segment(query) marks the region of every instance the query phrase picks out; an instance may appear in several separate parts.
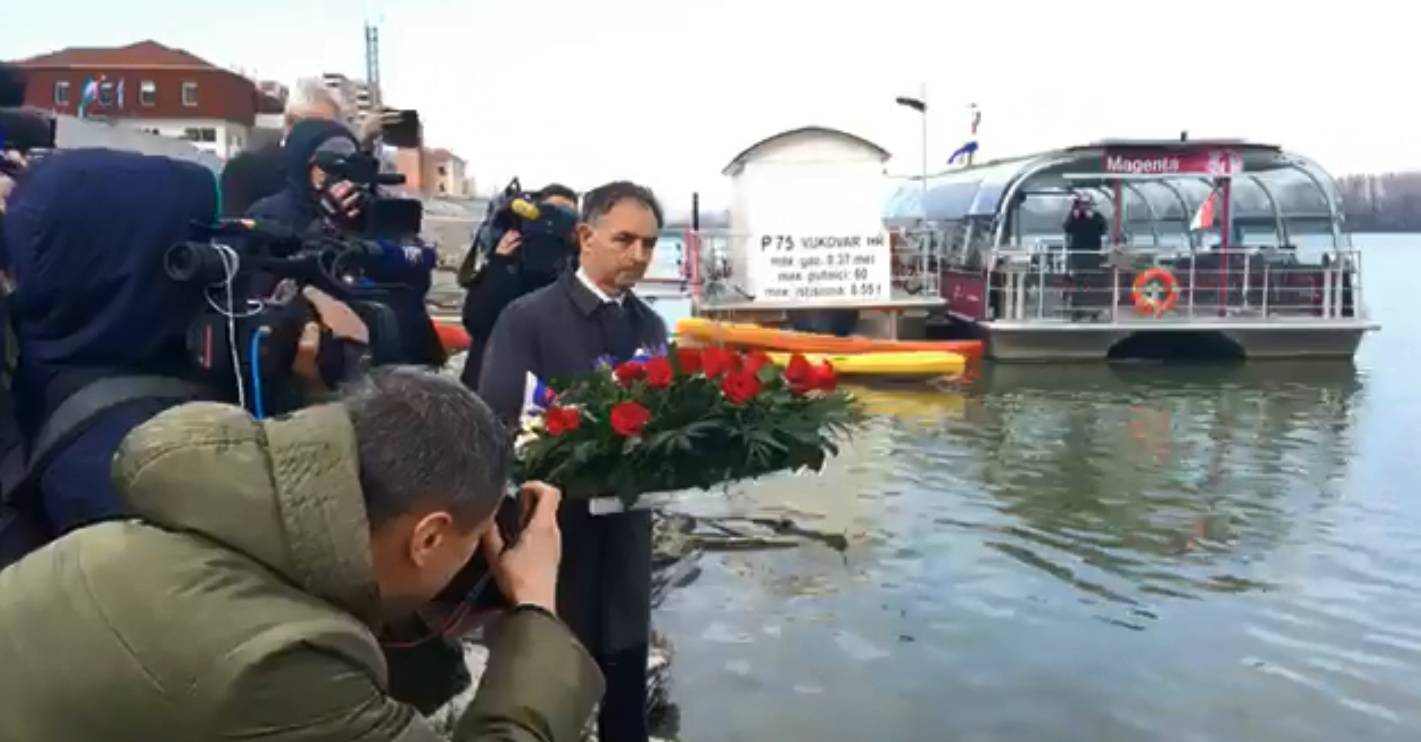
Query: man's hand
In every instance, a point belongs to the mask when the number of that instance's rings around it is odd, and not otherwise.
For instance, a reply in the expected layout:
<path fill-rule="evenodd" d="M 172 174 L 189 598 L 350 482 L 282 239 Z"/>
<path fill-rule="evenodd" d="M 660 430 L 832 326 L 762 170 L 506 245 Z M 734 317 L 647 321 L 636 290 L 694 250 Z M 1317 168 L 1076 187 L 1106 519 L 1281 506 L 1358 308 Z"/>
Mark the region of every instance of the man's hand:
<path fill-rule="evenodd" d="M 360 215 L 361 207 L 361 193 L 355 185 L 348 181 L 343 180 L 335 184 L 330 188 L 325 197 L 329 206 L 337 215 L 346 219 L 353 219 Z"/>
<path fill-rule="evenodd" d="M 320 324 L 309 322 L 304 326 L 297 345 L 297 352 L 292 367 L 294 373 L 307 382 L 318 387 L 324 387 L 319 364 L 321 324 L 330 329 L 332 335 L 368 344 L 369 333 L 366 325 L 348 305 L 312 286 L 306 286 L 301 293 L 312 305 L 320 318 Z"/>
<path fill-rule="evenodd" d="M 521 234 L 516 230 L 509 229 L 500 239 L 495 250 L 496 254 L 503 256 L 512 256 L 521 246 Z"/>
<path fill-rule="evenodd" d="M 505 545 L 496 525 L 492 525 L 480 545 L 501 591 L 515 605 L 533 605 L 556 615 L 556 583 L 561 554 L 561 537 L 557 522 L 557 513 L 561 498 L 560 490 L 540 482 L 528 482 L 521 487 L 520 496 L 533 502 L 532 516 L 514 544 L 505 551 Z"/>
<path fill-rule="evenodd" d="M 367 344 L 369 343 L 369 332 L 367 327 L 350 306 L 313 286 L 307 286 L 302 290 L 302 294 L 311 304 L 320 318 L 321 324 L 330 329 L 333 335 Z"/>

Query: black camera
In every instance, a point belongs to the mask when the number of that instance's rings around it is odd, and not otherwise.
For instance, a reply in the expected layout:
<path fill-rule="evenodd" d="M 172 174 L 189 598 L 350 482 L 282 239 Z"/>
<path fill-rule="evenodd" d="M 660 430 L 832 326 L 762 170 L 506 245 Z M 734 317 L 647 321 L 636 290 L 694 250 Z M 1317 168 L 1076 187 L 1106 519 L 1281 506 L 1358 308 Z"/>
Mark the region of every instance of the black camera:
<path fill-rule="evenodd" d="M 479 611 L 512 607 L 512 601 L 502 593 L 493 577 L 490 564 L 480 549 L 435 598 L 433 602 L 447 606 L 464 605 L 470 610 Z M 495 514 L 494 525 L 498 529 L 506 549 L 515 545 L 530 518 L 534 504 L 521 497 L 514 491 L 502 498 Z"/>
<path fill-rule="evenodd" d="M 518 258 L 525 271 L 539 275 L 554 276 L 570 265 L 575 266 L 574 231 L 579 217 L 574 211 L 539 203 L 536 195 L 523 190 L 518 179 L 514 178 L 499 196 L 491 201 L 484 219 L 475 234 L 472 246 L 458 272 L 459 283 L 467 288 L 489 260 L 503 235 L 512 229 L 520 232 L 522 244 L 518 251 Z"/>
<path fill-rule="evenodd" d="M 387 198 L 380 195 L 377 189 L 379 185 L 399 185 L 405 183 L 405 177 L 397 173 L 381 173 L 379 159 L 365 151 L 347 154 L 331 151 L 317 151 L 315 164 L 330 177 L 332 182 L 347 181 L 360 188 L 360 204 L 361 219 L 357 224 L 341 224 L 351 231 L 370 239 L 399 239 L 418 235 L 422 227 L 422 203 L 414 199 Z"/>
<path fill-rule="evenodd" d="M 44 112 L 22 108 L 23 104 L 25 87 L 21 78 L 0 66 L 0 152 L 11 150 L 26 154 L 55 149 L 57 122 L 54 117 Z M 17 175 L 17 167 L 0 156 L 0 174 Z"/>
<path fill-rule="evenodd" d="M 355 365 L 401 362 L 402 348 L 398 321 L 391 306 L 380 300 L 378 288 L 362 290 L 366 270 L 390 259 L 384 253 L 392 248 L 375 241 L 352 236 L 317 232 L 300 234 L 241 219 L 209 227 L 209 239 L 179 242 L 165 253 L 164 271 L 171 280 L 205 285 L 208 310 L 200 312 L 189 327 L 187 345 L 190 358 L 215 385 L 251 385 L 253 410 L 259 412 L 268 401 L 262 390 L 262 380 L 267 380 L 267 392 L 276 391 L 272 382 L 289 376 L 305 324 L 320 320 L 315 309 L 300 293 L 302 287 L 313 286 L 350 306 L 369 329 L 369 343 L 364 348 L 338 341 L 324 328 L 317 360 L 323 380 L 333 388 Z"/>

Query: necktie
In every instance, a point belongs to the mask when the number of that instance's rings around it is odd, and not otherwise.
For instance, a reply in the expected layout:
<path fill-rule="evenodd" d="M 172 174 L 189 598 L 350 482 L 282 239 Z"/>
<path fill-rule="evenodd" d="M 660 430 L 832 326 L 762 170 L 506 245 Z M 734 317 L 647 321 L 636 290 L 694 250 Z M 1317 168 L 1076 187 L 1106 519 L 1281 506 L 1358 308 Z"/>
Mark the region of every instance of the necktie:
<path fill-rule="evenodd" d="M 635 324 L 631 315 L 622 305 L 615 302 L 605 302 L 600 310 L 604 340 L 608 351 L 616 362 L 622 362 L 629 359 L 636 353 L 638 339 Z"/>

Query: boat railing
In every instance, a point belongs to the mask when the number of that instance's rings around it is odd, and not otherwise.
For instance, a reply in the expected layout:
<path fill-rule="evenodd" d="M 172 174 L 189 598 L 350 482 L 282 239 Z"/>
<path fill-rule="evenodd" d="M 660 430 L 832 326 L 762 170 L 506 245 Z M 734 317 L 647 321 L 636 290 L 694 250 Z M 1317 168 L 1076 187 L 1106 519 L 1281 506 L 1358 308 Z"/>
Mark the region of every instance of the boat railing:
<path fill-rule="evenodd" d="M 1294 251 L 1275 248 L 1236 249 L 1225 253 L 1214 251 L 1156 251 L 1117 247 L 1099 251 L 1048 249 L 997 252 L 987 282 L 987 316 L 995 320 L 1085 323 L 1263 321 L 1355 321 L 1365 318 L 1359 250 L 1326 250 L 1317 262 L 1300 260 Z"/>

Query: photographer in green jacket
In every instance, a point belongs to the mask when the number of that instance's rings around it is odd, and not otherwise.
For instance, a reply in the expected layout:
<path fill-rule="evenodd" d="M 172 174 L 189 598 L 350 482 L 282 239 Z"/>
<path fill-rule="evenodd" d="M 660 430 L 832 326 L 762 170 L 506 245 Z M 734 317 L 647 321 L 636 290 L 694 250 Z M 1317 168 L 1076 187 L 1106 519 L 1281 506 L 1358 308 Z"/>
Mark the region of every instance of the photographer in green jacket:
<path fill-rule="evenodd" d="M 504 433 L 487 407 L 456 381 L 411 368 L 381 368 L 343 393 L 341 402 L 257 422 L 239 408 L 204 402 L 164 411 L 129 434 L 116 456 L 113 477 L 134 516 L 76 530 L 0 572 L 0 740 L 264 740 L 290 742 L 432 742 L 440 738 L 414 709 L 388 697 L 385 662 L 375 637 L 380 627 L 423 608 L 481 547 L 494 565 L 493 576 L 515 606 L 493 626 L 488 666 L 475 699 L 456 728 L 453 740 L 576 741 L 602 691 L 602 679 L 589 656 L 555 615 L 556 574 L 560 557 L 556 490 L 536 483 L 523 488 L 534 504 L 527 527 L 508 549 L 491 526 L 507 473 L 509 454 Z"/>

